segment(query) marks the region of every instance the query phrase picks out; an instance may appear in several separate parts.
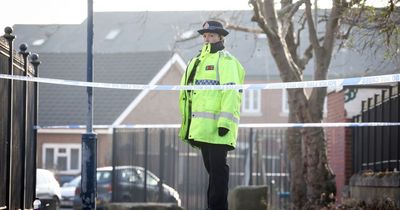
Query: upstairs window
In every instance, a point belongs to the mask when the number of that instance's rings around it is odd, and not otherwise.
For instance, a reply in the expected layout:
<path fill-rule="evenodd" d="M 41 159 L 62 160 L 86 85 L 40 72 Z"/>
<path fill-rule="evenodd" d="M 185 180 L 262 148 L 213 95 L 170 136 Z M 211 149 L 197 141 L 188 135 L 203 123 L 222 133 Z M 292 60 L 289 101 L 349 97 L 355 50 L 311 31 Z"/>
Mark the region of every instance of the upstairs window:
<path fill-rule="evenodd" d="M 257 89 L 259 90 L 245 90 L 243 95 L 242 108 L 242 113 L 245 114 L 261 114 L 261 90 Z"/>

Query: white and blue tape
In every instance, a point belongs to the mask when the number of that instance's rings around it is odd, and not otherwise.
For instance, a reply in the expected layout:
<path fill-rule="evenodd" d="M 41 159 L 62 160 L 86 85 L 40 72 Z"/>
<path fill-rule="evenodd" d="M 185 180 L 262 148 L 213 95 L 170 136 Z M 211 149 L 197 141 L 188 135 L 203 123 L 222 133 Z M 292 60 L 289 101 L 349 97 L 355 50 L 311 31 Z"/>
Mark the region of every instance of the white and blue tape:
<path fill-rule="evenodd" d="M 237 90 L 242 89 L 282 89 L 305 88 L 316 88 L 321 87 L 340 88 L 344 86 L 359 85 L 365 85 L 387 83 L 400 82 L 400 74 L 394 74 L 375 76 L 359 77 L 340 79 L 296 82 L 276 83 L 251 84 L 237 85 L 199 85 L 191 86 L 169 85 L 153 85 L 131 84 L 105 83 L 93 82 L 89 82 L 70 80 L 43 78 L 30 77 L 15 75 L 0 74 L 0 79 L 7 79 L 51 84 L 75 86 L 117 89 L 140 90 L 220 90 L 233 89 Z"/>
<path fill-rule="evenodd" d="M 244 128 L 290 128 L 292 127 L 297 128 L 320 127 L 326 127 L 324 128 L 333 127 L 365 127 L 388 126 L 400 126 L 400 122 L 365 122 L 361 123 L 260 123 L 240 124 L 239 127 Z M 125 125 L 119 125 L 115 126 L 105 125 L 94 125 L 93 128 L 96 129 L 124 128 L 179 128 L 181 124 L 129 124 Z M 87 127 L 84 125 L 67 125 L 63 126 L 35 126 L 35 129 L 84 129 Z"/>
<path fill-rule="evenodd" d="M 362 85 L 366 85 L 386 83 L 400 82 L 400 74 L 394 74 L 375 76 L 349 78 L 313 81 L 278 83 L 252 84 L 238 85 L 201 85 L 191 86 L 169 85 L 152 85 L 130 84 L 104 83 L 79 81 L 58 79 L 30 77 L 15 75 L 0 74 L 0 79 L 6 79 L 24 81 L 62 85 L 101 88 L 119 89 L 140 90 L 202 90 L 249 89 L 281 89 L 304 88 L 317 88 L 321 87 L 340 88 L 344 86 Z M 265 128 L 285 128 L 294 127 L 298 128 L 313 127 L 352 127 L 375 126 L 400 126 L 400 122 L 362 122 L 358 123 L 271 123 L 249 124 L 240 124 L 240 127 Z M 154 125 L 119 125 L 114 127 L 107 125 L 96 125 L 92 127 L 99 129 L 122 128 L 177 128 L 181 125 L 173 124 L 156 124 Z M 35 129 L 83 129 L 87 127 L 83 125 L 69 125 L 65 126 L 36 126 Z"/>

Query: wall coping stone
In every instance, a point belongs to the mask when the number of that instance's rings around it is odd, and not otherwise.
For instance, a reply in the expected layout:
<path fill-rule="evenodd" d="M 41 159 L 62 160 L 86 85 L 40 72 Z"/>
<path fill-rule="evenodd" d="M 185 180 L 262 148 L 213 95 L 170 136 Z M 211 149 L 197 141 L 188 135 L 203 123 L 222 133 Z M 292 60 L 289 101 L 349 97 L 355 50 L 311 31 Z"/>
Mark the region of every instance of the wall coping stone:
<path fill-rule="evenodd" d="M 376 173 L 372 172 L 363 172 L 365 173 L 351 175 L 349 186 L 354 186 L 375 187 L 400 187 L 400 172 L 380 172 Z"/>

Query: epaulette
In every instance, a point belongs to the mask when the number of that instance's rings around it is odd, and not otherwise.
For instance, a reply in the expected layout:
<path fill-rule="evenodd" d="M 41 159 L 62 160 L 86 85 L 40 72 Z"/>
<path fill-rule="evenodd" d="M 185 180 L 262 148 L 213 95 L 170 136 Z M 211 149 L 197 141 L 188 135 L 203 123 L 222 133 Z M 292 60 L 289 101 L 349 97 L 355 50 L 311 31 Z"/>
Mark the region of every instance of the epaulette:
<path fill-rule="evenodd" d="M 227 59 L 234 59 L 234 56 L 227 51 L 225 50 L 221 50 L 220 52 L 222 56 L 223 56 Z"/>

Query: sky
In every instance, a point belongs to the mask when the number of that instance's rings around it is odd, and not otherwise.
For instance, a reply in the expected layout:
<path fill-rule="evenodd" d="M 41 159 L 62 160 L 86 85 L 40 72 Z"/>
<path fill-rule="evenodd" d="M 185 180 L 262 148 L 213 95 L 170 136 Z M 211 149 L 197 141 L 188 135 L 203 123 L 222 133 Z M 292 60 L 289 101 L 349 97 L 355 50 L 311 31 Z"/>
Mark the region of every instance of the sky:
<path fill-rule="evenodd" d="M 77 24 L 82 22 L 87 16 L 87 0 L 1 0 L 2 11 L 0 13 L 0 26 L 1 30 L 0 34 L 3 34 L 3 29 L 7 26 L 11 26 L 15 24 Z M 94 11 L 174 11 L 197 10 L 247 10 L 251 9 L 248 4 L 248 0 L 93 0 L 94 4 Z M 326 7 L 331 4 L 331 0 L 318 0 L 318 7 Z M 387 0 L 369 0 L 373 2 L 387 2 Z"/>
<path fill-rule="evenodd" d="M 87 16 L 87 0 L 5 0 L 1 0 L 2 8 L 10 8 L 10 10 L 6 9 L 2 9 L 0 16 L 0 28 L 3 30 L 6 25 L 21 24 L 49 24 L 58 23 L 66 24 L 81 23 Z M 195 10 L 236 10 L 251 9 L 248 5 L 248 0 L 93 0 L 94 11 L 172 11 Z"/>

